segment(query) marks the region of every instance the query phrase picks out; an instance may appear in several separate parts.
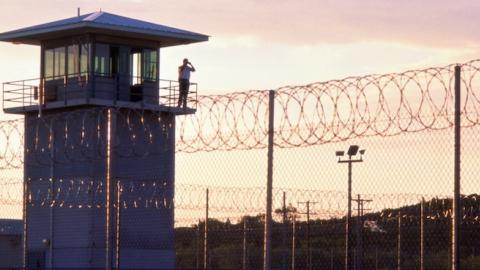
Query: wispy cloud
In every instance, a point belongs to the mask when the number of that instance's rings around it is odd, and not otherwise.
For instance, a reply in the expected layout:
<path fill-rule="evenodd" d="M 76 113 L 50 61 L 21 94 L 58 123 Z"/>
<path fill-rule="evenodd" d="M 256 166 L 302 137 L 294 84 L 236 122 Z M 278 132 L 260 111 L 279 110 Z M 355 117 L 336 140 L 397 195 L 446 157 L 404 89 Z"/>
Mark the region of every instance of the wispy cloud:
<path fill-rule="evenodd" d="M 76 6 L 82 7 L 82 11 L 102 10 L 119 13 L 127 16 L 140 17 L 147 20 L 186 28 L 216 36 L 228 37 L 237 36 L 252 36 L 273 42 L 299 44 L 338 43 L 366 41 L 383 41 L 401 43 L 412 43 L 424 46 L 443 47 L 466 46 L 480 43 L 480 33 L 476 28 L 480 21 L 480 1 L 469 0 L 461 1 L 437 0 L 408 1 L 364 0 L 299 0 L 295 1 L 277 0 L 266 0 L 262 1 L 252 0 L 233 1 L 217 0 L 184 0 L 180 1 L 168 0 L 106 0 L 95 2 L 83 0 L 69 1 L 50 1 L 4 0 L 1 5 L 8 8 L 9 12 L 3 12 L 2 26 L 19 20 L 15 14 L 24 14 L 23 21 L 46 21 L 48 16 L 58 18 L 76 14 Z M 23 9 L 28 4 L 36 9 Z M 52 13 L 52 8 L 57 11 Z"/>

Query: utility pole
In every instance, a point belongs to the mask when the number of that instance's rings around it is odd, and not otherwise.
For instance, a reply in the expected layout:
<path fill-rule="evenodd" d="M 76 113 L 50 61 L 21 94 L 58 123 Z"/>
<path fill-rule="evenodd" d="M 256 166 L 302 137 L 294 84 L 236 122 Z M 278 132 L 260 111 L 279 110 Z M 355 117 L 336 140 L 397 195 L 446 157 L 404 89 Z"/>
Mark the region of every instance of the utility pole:
<path fill-rule="evenodd" d="M 371 200 L 361 199 L 360 193 L 359 195 L 358 193 L 357 198 L 358 199 L 353 199 L 353 201 L 357 202 L 357 217 L 356 238 L 355 266 L 355 270 L 362 270 L 363 268 L 363 253 L 364 255 L 363 246 L 363 218 L 364 210 L 370 210 L 368 209 L 364 209 L 364 203 L 367 203 L 373 201 Z"/>
<path fill-rule="evenodd" d="M 312 260 L 310 234 L 310 204 L 315 204 L 319 202 L 305 201 L 307 202 L 298 202 L 298 204 L 306 204 L 306 212 L 299 214 L 306 214 L 307 216 L 307 227 L 306 232 L 307 236 L 307 270 L 311 270 L 312 268 Z"/>

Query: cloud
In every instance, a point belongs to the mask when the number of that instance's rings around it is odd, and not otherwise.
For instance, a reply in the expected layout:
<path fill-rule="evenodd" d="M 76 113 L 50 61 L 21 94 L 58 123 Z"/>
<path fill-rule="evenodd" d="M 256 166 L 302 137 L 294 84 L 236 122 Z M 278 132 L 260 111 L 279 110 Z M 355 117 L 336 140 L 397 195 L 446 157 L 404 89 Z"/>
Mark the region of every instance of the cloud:
<path fill-rule="evenodd" d="M 480 34 L 474 29 L 480 17 L 480 2 L 464 1 L 460 4 L 442 0 L 404 1 L 376 0 L 344 0 L 340 1 L 318 0 L 247 0 L 237 1 L 215 0 L 161 0 L 104 0 L 97 2 L 86 0 L 61 1 L 57 0 L 34 1 L 30 0 L 3 0 L 2 5 L 5 9 L 0 18 L 0 32 L 50 21 L 76 15 L 78 6 L 83 14 L 101 9 L 108 12 L 212 35 L 211 42 L 168 48 L 162 51 L 162 78 L 175 78 L 178 61 L 186 56 L 192 58 L 199 70 L 195 75 L 202 88 L 216 91 L 256 89 L 270 89 L 289 84 L 304 84 L 322 80 L 342 78 L 351 75 L 392 72 L 465 61 L 480 55 Z M 18 61 L 23 54 L 8 53 L 4 50 L 0 54 L 1 61 L 7 61 L 11 54 Z M 0 81 L 24 78 L 7 70 Z M 32 72 L 37 72 L 38 63 L 32 66 Z M 35 8 L 25 10 L 27 5 Z"/>
<path fill-rule="evenodd" d="M 170 21 L 177 21 L 214 35 L 226 36 L 243 35 L 253 35 L 263 39 L 275 42 L 299 44 L 326 43 L 339 43 L 365 41 L 384 41 L 402 43 L 412 43 L 428 46 L 445 46 L 449 47 L 480 42 L 480 34 L 474 30 L 480 19 L 480 1 L 466 1 L 458 2 L 442 0 L 407 1 L 369 0 L 360 1 L 356 0 L 331 1 L 323 0 L 273 1 L 258 1 L 250 0 L 225 2 L 224 0 L 205 0 L 193 3 L 188 1 L 177 2 L 169 1 L 156 4 L 152 1 L 146 1 L 160 10 L 179 11 L 172 13 L 158 13 Z"/>
<path fill-rule="evenodd" d="M 237 1 L 215 0 L 161 0 L 104 0 L 97 2 L 82 0 L 69 1 L 49 0 L 39 2 L 31 0 L 3 0 L 2 4 L 5 8 L 0 21 L 0 29 L 5 30 L 32 24 L 76 15 L 76 7 L 81 7 L 83 13 L 101 9 L 105 11 L 188 29 L 218 37 L 250 36 L 274 43 L 286 43 L 298 45 L 308 45 L 324 43 L 372 42 L 388 42 L 412 44 L 430 47 L 448 47 L 471 46 L 480 43 L 480 33 L 475 29 L 480 21 L 480 1 L 468 0 L 463 1 L 437 0 L 407 1 L 375 0 L 295 0 L 247 0 Z M 20 22 L 16 14 L 25 14 Z M 35 7 L 32 9 L 23 9 L 26 5 Z"/>

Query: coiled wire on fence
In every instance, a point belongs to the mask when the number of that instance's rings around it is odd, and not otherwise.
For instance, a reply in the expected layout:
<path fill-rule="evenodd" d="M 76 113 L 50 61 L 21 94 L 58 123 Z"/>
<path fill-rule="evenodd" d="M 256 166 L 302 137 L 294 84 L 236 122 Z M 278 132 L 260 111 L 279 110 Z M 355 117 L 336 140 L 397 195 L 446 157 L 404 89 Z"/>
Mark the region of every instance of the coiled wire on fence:
<path fill-rule="evenodd" d="M 392 136 L 407 132 L 447 129 L 453 127 L 453 70 L 455 65 L 408 71 L 400 73 L 354 77 L 300 86 L 286 86 L 275 90 L 275 146 L 284 148 L 316 145 L 370 136 Z M 221 95 L 199 96 L 197 114 L 177 117 L 177 131 L 176 152 L 192 152 L 222 150 L 260 149 L 266 147 L 268 119 L 268 91 L 250 91 Z M 75 111 L 44 117 L 43 121 L 37 121 L 34 126 L 29 126 L 33 134 L 40 128 L 51 130 L 55 127 L 65 133 L 59 136 L 64 137 L 65 152 L 76 150 L 75 158 L 93 159 L 91 142 L 101 144 L 105 139 L 99 123 L 102 116 L 102 109 L 92 109 Z M 146 143 L 153 143 L 166 128 L 159 114 L 155 117 L 159 120 L 153 123 L 143 121 L 147 112 L 136 110 L 114 110 L 121 120 L 121 128 L 128 132 L 127 141 L 122 141 L 122 147 L 114 147 L 117 154 L 125 156 L 134 155 L 141 156 L 152 155 L 150 147 L 142 147 Z M 478 125 L 480 121 L 480 60 L 474 60 L 462 64 L 462 120 L 462 126 L 467 127 Z M 0 122 L 0 168 L 20 168 L 23 163 L 23 149 L 24 119 Z M 35 148 L 46 152 L 51 145 L 47 138 L 34 138 Z M 70 128 L 72 119 L 84 119 L 80 127 L 74 129 Z M 84 136 L 94 136 L 88 140 Z"/>
<path fill-rule="evenodd" d="M 208 187 L 210 196 L 209 209 L 212 217 L 220 220 L 224 217 L 241 219 L 244 215 L 256 216 L 264 213 L 263 203 L 266 192 L 265 188 L 255 187 L 211 187 L 196 185 L 176 184 L 175 189 L 175 199 L 166 195 L 166 190 L 170 188 L 162 181 L 145 181 L 118 179 L 121 197 L 119 206 L 123 209 L 132 208 L 177 209 L 178 221 L 187 222 L 192 225 L 202 218 L 206 205 L 204 193 Z M 105 208 L 105 188 L 102 179 L 71 179 L 27 179 L 27 181 L 35 181 L 27 196 L 29 206 L 34 207 L 77 208 Z M 425 218 L 434 221 L 450 222 L 452 215 L 451 199 L 447 196 L 412 194 L 365 194 L 361 196 L 372 201 L 369 205 L 369 212 L 376 212 L 379 220 L 388 220 L 396 217 L 398 210 L 402 208 L 402 218 L 413 220 L 419 217 L 414 206 L 419 206 L 421 201 L 425 200 Z M 282 197 L 285 193 L 288 212 L 298 216 L 299 221 L 304 219 L 305 205 L 297 203 L 316 200 L 309 213 L 313 219 L 326 220 L 334 218 L 343 218 L 346 210 L 346 192 L 332 191 L 278 188 L 273 190 L 276 219 L 280 219 L 283 210 Z M 11 179 L 0 180 L 0 204 L 22 207 L 22 179 Z M 473 194 L 462 197 L 462 222 L 470 224 L 480 224 L 480 196 Z"/>

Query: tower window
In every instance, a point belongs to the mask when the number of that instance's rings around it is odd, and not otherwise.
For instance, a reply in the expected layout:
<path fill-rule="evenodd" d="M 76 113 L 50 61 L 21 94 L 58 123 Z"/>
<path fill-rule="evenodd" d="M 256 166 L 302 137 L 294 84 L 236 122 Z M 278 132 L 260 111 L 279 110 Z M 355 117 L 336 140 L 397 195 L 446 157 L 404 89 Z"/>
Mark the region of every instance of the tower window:
<path fill-rule="evenodd" d="M 109 45 L 105 44 L 97 43 L 95 49 L 94 70 L 96 75 L 101 76 L 110 76 L 110 72 L 109 67 L 110 67 L 109 50 L 110 49 Z"/>
<path fill-rule="evenodd" d="M 79 47 L 76 43 L 75 45 L 72 45 L 68 46 L 68 56 L 67 60 L 68 64 L 68 77 L 75 77 L 79 75 L 79 70 L 80 66 L 79 55 L 80 55 L 79 51 Z"/>
<path fill-rule="evenodd" d="M 150 81 L 157 81 L 157 69 L 158 55 L 158 51 L 156 50 L 145 49 L 143 52 L 144 54 L 143 62 L 144 68 L 144 76 L 145 80 Z"/>
<path fill-rule="evenodd" d="M 142 84 L 142 76 L 141 78 L 142 71 L 141 58 L 141 53 L 139 52 L 132 52 L 131 57 L 131 73 L 132 85 L 141 84 Z"/>
<path fill-rule="evenodd" d="M 44 55 L 44 76 L 46 80 L 52 80 L 54 75 L 54 50 L 52 49 L 48 49 L 50 50 L 45 50 Z"/>
<path fill-rule="evenodd" d="M 80 73 L 82 76 L 86 75 L 88 71 L 89 55 L 89 48 L 90 44 L 88 43 L 84 43 L 80 44 Z"/>
<path fill-rule="evenodd" d="M 54 55 L 55 61 L 54 59 L 55 64 L 54 77 L 56 79 L 62 79 L 65 74 L 65 67 L 66 69 L 65 62 L 65 47 L 59 47 L 54 49 Z"/>
<path fill-rule="evenodd" d="M 57 47 L 59 48 L 49 49 L 45 50 L 44 55 L 44 76 L 46 80 L 61 79 L 65 74 L 65 58 L 66 56 L 65 51 L 65 47 Z"/>
<path fill-rule="evenodd" d="M 47 80 L 62 79 L 66 75 L 70 78 L 78 76 L 84 76 L 88 71 L 88 67 L 89 43 L 79 43 L 81 44 L 76 44 L 49 49 L 44 50 L 44 72 L 43 77 Z"/>

